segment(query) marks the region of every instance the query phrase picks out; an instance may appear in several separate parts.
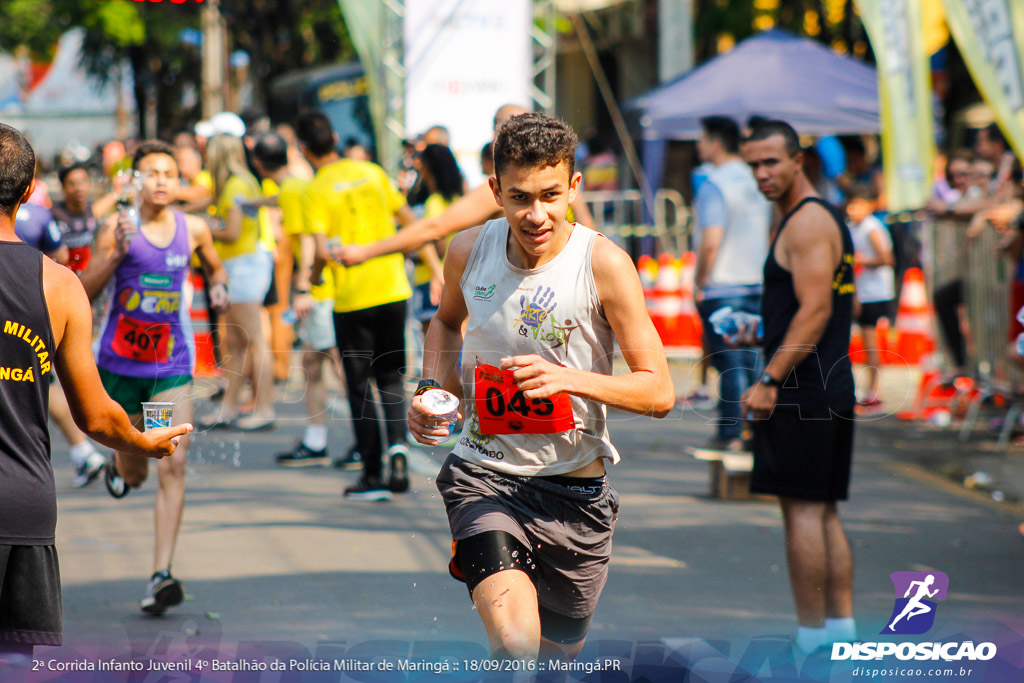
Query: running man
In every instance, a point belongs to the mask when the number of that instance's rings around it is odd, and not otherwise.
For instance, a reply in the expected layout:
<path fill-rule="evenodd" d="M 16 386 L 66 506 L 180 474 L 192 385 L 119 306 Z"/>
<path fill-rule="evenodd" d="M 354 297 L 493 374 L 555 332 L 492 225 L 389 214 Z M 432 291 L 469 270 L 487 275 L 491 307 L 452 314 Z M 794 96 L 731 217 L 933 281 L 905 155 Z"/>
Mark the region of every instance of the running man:
<path fill-rule="evenodd" d="M 468 586 L 496 657 L 535 658 L 542 652 L 572 658 L 580 651 L 606 577 L 619 496 L 605 481 L 605 466 L 620 461 L 607 430 L 606 406 L 662 418 L 672 410 L 674 395 L 663 347 L 646 311 L 639 278 L 628 255 L 597 232 L 566 220 L 568 204 L 576 198 L 582 174 L 575 171 L 576 135 L 565 123 L 539 113 L 513 117 L 500 130 L 494 145 L 496 175 L 489 180 L 493 198 L 506 214 L 454 238 L 445 261 L 445 283 L 439 309 L 426 334 L 423 378 L 409 410 L 408 426 L 418 441 L 428 445 L 447 434 L 447 423 L 426 413 L 419 395 L 439 385 L 469 398 L 466 426 L 437 478 L 455 542 L 450 572 Z M 615 338 L 631 372 L 611 376 Z"/>
<path fill-rule="evenodd" d="M 764 285 L 761 305 L 767 366 L 759 381 L 744 394 L 744 414 L 753 413 L 755 434 L 751 492 L 779 495 L 785 530 L 788 565 L 799 625 L 794 643 L 805 654 L 831 642 L 854 640 L 856 631 L 852 612 L 852 554 L 838 514 L 837 501 L 847 499 L 853 444 L 854 379 L 848 354 L 854 290 L 852 238 L 840 213 L 817 195 L 802 169 L 803 158 L 796 131 L 784 121 L 766 121 L 754 128 L 742 151 L 764 196 L 775 203 L 784 218 L 774 234 L 764 268 Z"/>
<path fill-rule="evenodd" d="M 91 351 L 92 322 L 88 299 L 77 276 L 17 239 L 13 224 L 18 207 L 28 201 L 34 186 L 35 154 L 22 133 L 11 127 L 0 123 L 0 319 L 3 325 L 0 335 L 0 467 L 0 577 L 0 659 L 12 655 L 31 656 L 35 645 L 60 645 L 62 641 L 62 609 L 58 560 L 54 542 L 57 509 L 47 426 L 48 376 L 55 362 L 77 423 L 93 440 L 137 457 L 163 457 L 171 454 L 192 425 L 186 424 L 143 432 L 132 426 L 126 413 L 104 392 Z"/>
<path fill-rule="evenodd" d="M 142 423 L 142 402 L 161 401 L 174 402 L 174 423 L 190 422 L 193 414 L 192 393 L 194 347 L 187 303 L 183 299 L 183 288 L 189 275 L 191 254 L 197 253 L 210 279 L 210 305 L 220 311 L 228 305 L 227 275 L 214 248 L 209 230 L 203 220 L 171 210 L 180 181 L 173 147 L 155 140 L 140 144 L 132 165 L 144 178 L 138 224 L 124 213 L 104 225 L 98 233 L 93 257 L 81 280 L 93 299 L 112 281 L 114 286 L 111 302 L 99 337 L 97 363 L 104 387 L 137 425 Z M 171 565 L 185 501 L 185 465 L 189 439 L 184 438 L 172 456 L 158 463 L 159 481 L 155 506 L 155 545 L 153 573 L 140 606 L 145 613 L 160 614 L 184 599 L 182 584 L 171 575 Z M 127 495 L 131 487 L 139 487 L 148 474 L 148 461 L 119 451 L 108 464 L 105 479 L 108 490 L 116 499 Z"/>
<path fill-rule="evenodd" d="M 917 585 L 917 592 L 908 602 L 900 613 L 887 628 L 891 631 L 895 631 L 895 625 L 904 617 L 908 620 L 916 616 L 932 611 L 932 607 L 922 602 L 923 598 L 931 598 L 940 592 L 937 587 L 933 592 L 927 589 L 935 583 L 935 575 L 929 574 L 923 581 L 915 581 L 911 582 L 903 597 L 908 598 Z"/>

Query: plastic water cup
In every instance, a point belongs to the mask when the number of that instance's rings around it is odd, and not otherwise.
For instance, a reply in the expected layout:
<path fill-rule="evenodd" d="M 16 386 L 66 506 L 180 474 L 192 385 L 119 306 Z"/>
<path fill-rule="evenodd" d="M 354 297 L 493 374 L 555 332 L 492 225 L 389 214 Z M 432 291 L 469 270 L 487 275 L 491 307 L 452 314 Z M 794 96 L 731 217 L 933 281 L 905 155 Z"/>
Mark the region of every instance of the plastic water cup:
<path fill-rule="evenodd" d="M 327 243 L 328 252 L 332 260 L 339 261 L 337 253 L 343 246 L 343 242 L 340 237 L 335 236 L 328 239 L 326 245 Z"/>
<path fill-rule="evenodd" d="M 166 427 L 171 426 L 174 404 L 173 402 L 143 402 L 144 429 L 148 431 L 155 428 Z"/>
<path fill-rule="evenodd" d="M 458 416 L 459 401 L 458 397 L 447 391 L 440 389 L 431 389 L 420 395 L 421 404 L 429 414 L 445 421 L 449 422 L 447 435 L 442 438 L 434 438 L 435 443 L 440 444 L 453 434 Z"/>

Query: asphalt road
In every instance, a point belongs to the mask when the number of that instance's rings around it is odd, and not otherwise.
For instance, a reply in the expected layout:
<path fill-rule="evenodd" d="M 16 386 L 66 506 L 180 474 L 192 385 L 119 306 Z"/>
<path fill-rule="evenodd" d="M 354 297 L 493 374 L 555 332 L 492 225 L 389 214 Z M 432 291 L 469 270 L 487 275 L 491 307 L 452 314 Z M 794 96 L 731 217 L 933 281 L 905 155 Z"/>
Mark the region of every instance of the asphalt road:
<path fill-rule="evenodd" d="M 340 490 L 355 475 L 331 469 L 284 470 L 274 465 L 273 455 L 290 447 L 302 432 L 300 395 L 280 393 L 278 429 L 257 436 L 225 431 L 196 434 L 189 458 L 187 507 L 173 570 L 188 592 L 187 603 L 157 619 L 137 610 L 150 571 L 155 477 L 121 501 L 110 498 L 99 481 L 84 490 L 73 489 L 65 445 L 56 437 L 53 451 L 59 498 L 58 546 L 63 576 L 65 647 L 47 651 L 56 658 L 140 656 L 172 658 L 201 653 L 213 658 L 275 652 L 287 657 L 437 650 L 471 659 L 485 656 L 485 635 L 464 588 L 446 574 L 450 543 L 444 509 L 432 481 L 446 450 L 414 449 L 412 492 L 385 503 L 354 503 L 343 500 Z M 632 662 L 663 662 L 667 653 L 688 652 L 731 681 L 731 665 L 749 659 L 755 644 L 786 648 L 796 625 L 786 571 L 780 517 L 775 503 L 722 501 L 709 497 L 708 466 L 685 455 L 686 446 L 704 443 L 712 432 L 704 416 L 678 411 L 661 421 L 613 412 L 611 430 L 623 460 L 609 475 L 622 500 L 610 575 L 581 661 L 616 653 Z M 938 570 L 949 575 L 949 591 L 928 637 L 939 640 L 964 634 L 976 641 L 999 639 L 1013 671 L 1024 674 L 1024 541 L 1017 531 L 1019 512 L 965 495 L 907 461 L 893 444 L 892 425 L 864 423 L 858 428 L 851 500 L 840 507 L 855 553 L 855 610 L 862 639 L 877 641 L 894 605 L 890 572 Z M 346 407 L 338 399 L 330 423 L 330 449 L 340 456 L 352 441 Z M 0 681 L 37 680 L 18 668 L 0 673 Z M 852 680 L 850 672 L 820 675 L 820 680 Z M 690 680 L 720 680 L 693 674 Z"/>

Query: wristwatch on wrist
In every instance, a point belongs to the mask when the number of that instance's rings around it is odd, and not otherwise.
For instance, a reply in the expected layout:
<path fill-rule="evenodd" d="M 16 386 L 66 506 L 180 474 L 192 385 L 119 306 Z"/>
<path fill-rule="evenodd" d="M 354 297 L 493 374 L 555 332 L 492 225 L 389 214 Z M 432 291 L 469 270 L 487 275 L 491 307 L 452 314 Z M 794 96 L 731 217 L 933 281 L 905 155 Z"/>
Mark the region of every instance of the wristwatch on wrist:
<path fill-rule="evenodd" d="M 442 387 L 435 379 L 421 379 L 413 396 L 418 396 L 432 389 L 442 389 Z"/>
<path fill-rule="evenodd" d="M 761 377 L 759 381 L 762 385 L 769 387 L 780 388 L 783 384 L 778 380 L 773 377 L 766 371 Z"/>
<path fill-rule="evenodd" d="M 306 295 L 310 294 L 310 290 L 308 289 L 297 289 L 293 291 L 295 292 L 293 293 L 301 295 Z"/>

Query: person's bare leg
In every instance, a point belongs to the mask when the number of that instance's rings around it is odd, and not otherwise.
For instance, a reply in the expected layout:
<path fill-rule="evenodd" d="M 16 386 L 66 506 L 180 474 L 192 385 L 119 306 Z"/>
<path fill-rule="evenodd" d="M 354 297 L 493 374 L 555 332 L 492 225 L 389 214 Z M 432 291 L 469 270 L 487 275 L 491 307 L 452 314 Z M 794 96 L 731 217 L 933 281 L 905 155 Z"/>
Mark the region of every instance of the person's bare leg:
<path fill-rule="evenodd" d="M 144 482 L 148 475 L 149 459 L 142 456 L 126 454 L 117 450 L 114 455 L 117 474 L 121 477 L 128 486 L 139 487 Z M 143 415 L 139 413 L 128 416 L 132 423 L 137 429 L 144 429 Z"/>
<path fill-rule="evenodd" d="M 827 553 L 827 576 L 825 592 L 826 608 L 826 616 L 830 618 L 840 618 L 851 617 L 853 613 L 852 600 L 853 559 L 851 549 L 840 519 L 836 503 L 825 504 L 824 530 Z"/>
<path fill-rule="evenodd" d="M 170 568 L 180 527 L 185 500 L 185 492 L 186 458 L 190 440 L 186 434 L 179 443 L 173 454 L 157 461 L 157 469 L 159 477 L 154 512 L 155 534 L 153 572 Z M 175 403 L 172 421 L 174 425 L 191 422 L 193 413 L 192 386 L 186 385 L 159 393 L 150 400 L 157 401 L 166 401 Z"/>
<path fill-rule="evenodd" d="M 255 406 L 252 418 L 258 422 L 274 418 L 273 395 L 273 360 L 267 338 L 263 333 L 262 320 L 262 307 L 254 302 L 244 304 L 233 304 L 229 311 L 233 323 L 237 324 L 240 339 L 246 346 L 246 352 L 250 357 Z"/>
<path fill-rule="evenodd" d="M 516 569 L 508 569 L 496 573 L 488 577 L 475 587 L 472 594 L 473 601 L 480 615 L 487 633 L 492 655 L 496 657 L 516 659 L 536 659 L 539 653 L 540 638 L 540 622 L 536 588 L 526 573 Z"/>
<path fill-rule="evenodd" d="M 327 352 L 308 349 L 303 352 L 302 363 L 306 378 L 306 389 L 305 400 L 309 424 L 315 424 L 322 425 L 326 424 L 326 387 L 323 369 L 325 362 L 332 362 Z"/>
<path fill-rule="evenodd" d="M 801 626 L 812 628 L 823 628 L 826 614 L 826 585 L 828 573 L 828 565 L 826 557 L 825 503 L 787 498 L 780 498 L 785 528 L 789 574 L 797 612 L 798 621 Z"/>
<path fill-rule="evenodd" d="M 866 358 L 866 369 L 868 376 L 868 397 L 877 397 L 879 388 L 880 374 L 880 356 L 878 346 L 878 340 L 876 327 L 867 325 L 862 328 L 862 335 Z"/>
<path fill-rule="evenodd" d="M 235 303 L 224 315 L 224 343 L 223 366 L 224 374 L 227 379 L 227 384 L 221 404 L 219 416 L 219 420 L 232 420 L 237 416 L 239 405 L 239 397 L 246 378 L 247 342 L 245 328 L 237 321 L 238 309 L 245 306 L 255 306 L 255 304 L 239 304 Z"/>

